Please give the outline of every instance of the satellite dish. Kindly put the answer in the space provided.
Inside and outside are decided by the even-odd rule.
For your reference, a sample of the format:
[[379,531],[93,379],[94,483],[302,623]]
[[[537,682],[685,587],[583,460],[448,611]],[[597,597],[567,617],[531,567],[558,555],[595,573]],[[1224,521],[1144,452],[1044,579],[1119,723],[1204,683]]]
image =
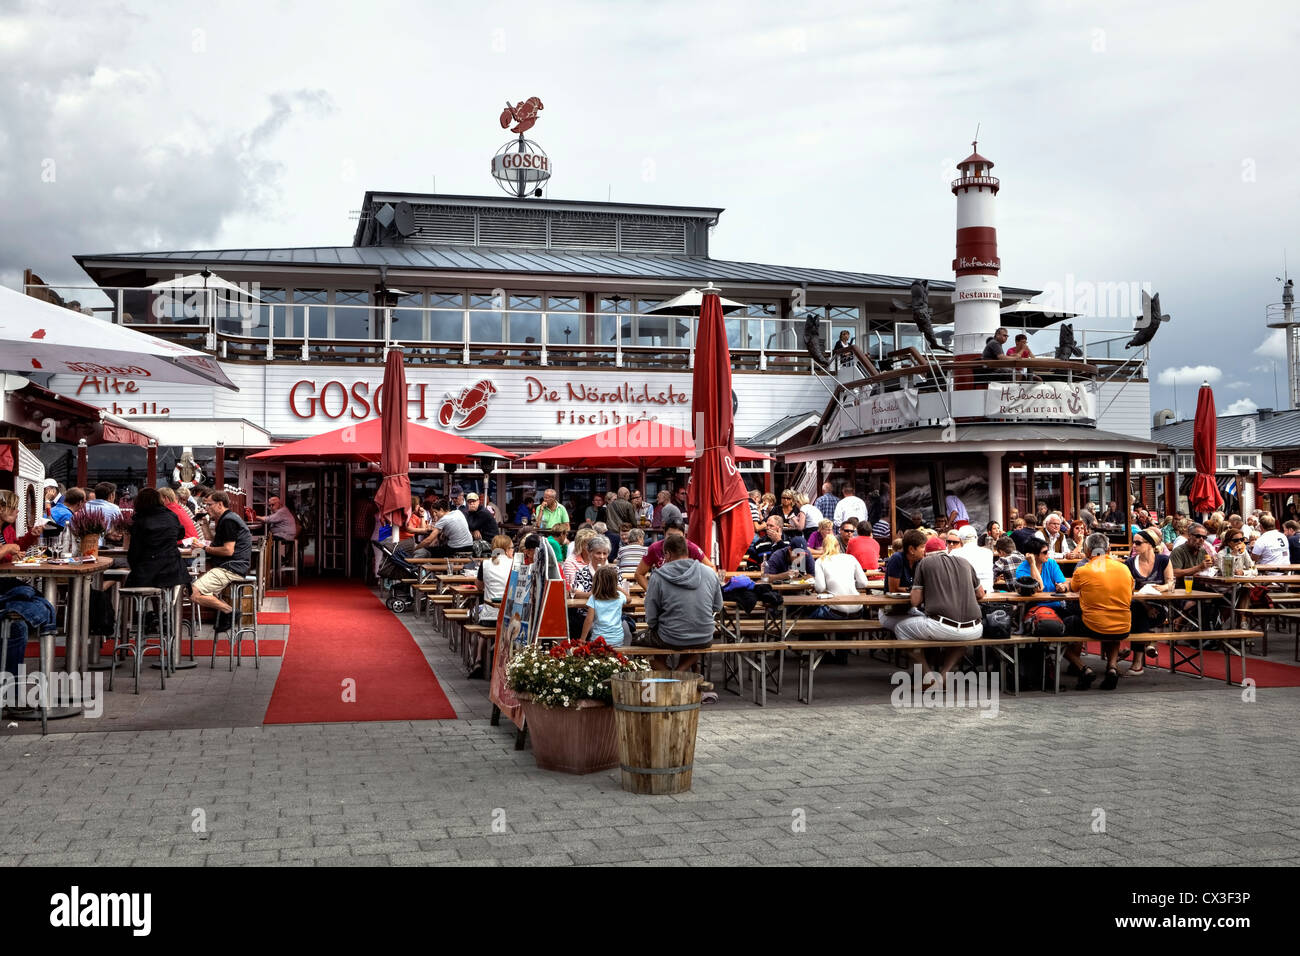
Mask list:
[[385,229],[389,228],[394,222],[395,215],[393,207],[386,203],[375,212],[374,217],[381,227]]
[[400,201],[396,206],[395,215],[396,229],[400,236],[408,237],[416,231],[416,225],[412,206],[407,201]]

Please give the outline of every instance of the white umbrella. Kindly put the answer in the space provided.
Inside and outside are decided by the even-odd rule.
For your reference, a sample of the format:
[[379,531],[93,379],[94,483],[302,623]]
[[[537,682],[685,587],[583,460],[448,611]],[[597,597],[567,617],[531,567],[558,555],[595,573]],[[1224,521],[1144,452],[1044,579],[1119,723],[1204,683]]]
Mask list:
[[1000,309],[1000,315],[1016,320],[1022,320],[1026,322],[1037,319],[1048,319],[1055,320],[1076,318],[1084,313],[1061,309],[1045,303],[1036,303],[1031,300],[1017,300],[1013,305]]
[[[717,293],[717,289],[710,284],[704,291],[692,288],[652,309],[647,310],[647,314],[670,315],[698,315],[701,307],[703,296],[706,292]],[[719,297],[724,314],[746,309],[747,305]]]
[[188,384],[215,384],[238,391],[213,358],[196,350],[27,296],[0,286],[0,369],[9,371],[117,375]]
[[245,296],[256,301],[263,301],[250,291],[215,274],[205,270],[204,272],[178,276],[172,279],[161,281],[147,287],[146,291],[160,292],[165,291],[210,290],[222,290]]

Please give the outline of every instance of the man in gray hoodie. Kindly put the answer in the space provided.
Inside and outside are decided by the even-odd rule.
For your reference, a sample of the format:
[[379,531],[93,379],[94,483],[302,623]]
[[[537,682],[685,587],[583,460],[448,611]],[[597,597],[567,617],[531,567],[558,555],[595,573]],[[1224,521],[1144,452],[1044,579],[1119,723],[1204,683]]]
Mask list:
[[[645,596],[645,618],[648,628],[644,641],[650,646],[686,652],[710,646],[713,642],[716,614],[724,607],[717,571],[689,557],[686,539],[679,535],[670,535],[663,541],[665,563],[651,574]],[[700,654],[683,653],[678,662],[676,670],[688,670],[698,662]],[[654,657],[651,663],[657,670],[669,670],[666,658]]]

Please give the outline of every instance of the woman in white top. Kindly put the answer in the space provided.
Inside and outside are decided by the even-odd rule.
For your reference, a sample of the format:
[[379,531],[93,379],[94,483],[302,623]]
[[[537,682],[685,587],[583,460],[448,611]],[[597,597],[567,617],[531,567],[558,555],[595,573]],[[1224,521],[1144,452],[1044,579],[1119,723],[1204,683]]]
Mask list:
[[[476,610],[478,623],[495,624],[499,615],[499,609],[505,595],[514,561],[514,550],[512,540],[506,535],[497,535],[491,541],[493,549],[491,556],[480,563],[478,575],[482,591],[482,599]],[[486,663],[489,638],[479,634],[471,634],[470,660],[474,662],[470,667],[468,677],[481,676]]]
[[825,518],[825,517],[816,506],[811,503],[809,497],[801,493],[797,493],[796,500],[799,504],[800,510],[805,516],[805,529],[816,529]]
[[[823,543],[823,555],[816,561],[814,575],[816,593],[828,593],[834,596],[854,596],[867,587],[867,582],[861,566],[857,559],[842,551],[838,537],[830,535]],[[818,619],[831,619],[858,616],[863,606],[852,604],[818,606],[810,617]]]

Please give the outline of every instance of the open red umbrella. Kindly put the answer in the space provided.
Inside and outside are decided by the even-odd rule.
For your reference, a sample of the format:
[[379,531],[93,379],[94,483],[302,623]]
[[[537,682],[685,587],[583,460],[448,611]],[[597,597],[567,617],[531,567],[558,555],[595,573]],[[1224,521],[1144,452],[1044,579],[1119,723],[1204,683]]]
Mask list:
[[[379,462],[382,456],[384,435],[381,418],[373,418],[363,422],[276,447],[248,456],[252,460],[354,462]],[[408,421],[406,425],[408,461],[466,465],[482,458],[513,458],[510,453],[473,440]],[[388,403],[381,402],[381,408]]]
[[400,519],[393,521],[395,525],[404,524],[410,512],[411,495],[409,478],[408,413],[406,400],[392,400],[393,396],[405,397],[407,392],[403,358],[405,353],[399,348],[394,348],[389,351],[386,361],[382,392],[385,397],[381,407],[381,480],[375,499],[380,515],[385,518],[400,513]]
[[[695,457],[695,439],[690,432],[657,421],[638,420],[588,436],[530,454],[519,460],[595,468],[638,469],[669,468],[689,465]],[[760,460],[770,457],[762,453],[738,447],[735,452],[737,460]],[[697,347],[697,376],[699,364]]]
[[1215,479],[1217,451],[1217,421],[1212,389],[1206,381],[1199,390],[1194,423],[1193,443],[1194,463],[1196,471],[1189,493],[1189,505],[1193,512],[1206,513],[1218,510],[1224,502]]
[[753,535],[746,486],[736,466],[730,356],[722,308],[718,294],[706,292],[702,302],[696,340],[692,395],[692,412],[700,447],[693,464],[687,499],[689,520],[688,537],[708,555],[712,553],[716,524],[718,566],[730,570],[736,569]]

